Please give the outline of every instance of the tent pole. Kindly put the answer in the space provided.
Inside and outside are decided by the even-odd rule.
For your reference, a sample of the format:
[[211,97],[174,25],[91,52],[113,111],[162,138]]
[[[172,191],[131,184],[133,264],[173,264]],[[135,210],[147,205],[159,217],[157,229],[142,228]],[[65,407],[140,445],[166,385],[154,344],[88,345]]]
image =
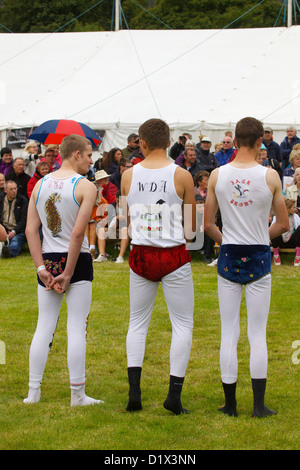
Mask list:
[[287,26],[290,27],[292,26],[292,0],[288,0],[288,11],[287,22]]
[[119,31],[120,17],[119,19],[120,13],[120,0],[114,0],[115,2],[115,31]]

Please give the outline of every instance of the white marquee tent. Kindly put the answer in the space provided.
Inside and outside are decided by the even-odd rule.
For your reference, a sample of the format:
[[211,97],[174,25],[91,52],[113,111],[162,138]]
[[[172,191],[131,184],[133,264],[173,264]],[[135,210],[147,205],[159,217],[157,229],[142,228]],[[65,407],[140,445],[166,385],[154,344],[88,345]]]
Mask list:
[[300,43],[300,25],[286,28],[203,30],[165,30],[71,33],[33,34],[0,34],[0,120],[1,146],[5,146],[7,131],[20,128],[32,128],[49,119],[73,119],[87,124],[94,129],[105,133],[101,150],[107,150],[113,146],[125,147],[128,133],[135,132],[143,121],[152,117],[160,117],[170,124],[173,141],[183,131],[189,131],[197,143],[201,134],[210,135],[214,144],[222,138],[226,129],[234,129],[235,123],[244,116],[254,116],[273,128],[275,140],[279,142],[285,137],[285,129],[290,123],[300,129],[300,64],[298,58],[298,47]]

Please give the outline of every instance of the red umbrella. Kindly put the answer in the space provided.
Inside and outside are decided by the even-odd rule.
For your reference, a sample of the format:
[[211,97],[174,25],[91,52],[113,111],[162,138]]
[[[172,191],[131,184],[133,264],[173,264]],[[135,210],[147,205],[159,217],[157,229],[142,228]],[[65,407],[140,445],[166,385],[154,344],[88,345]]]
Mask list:
[[50,120],[45,122],[35,129],[28,137],[28,139],[35,140],[44,144],[44,145],[53,144],[60,145],[64,137],[73,134],[80,135],[85,137],[90,140],[91,144],[94,146],[96,146],[102,142],[102,139],[88,126],[82,123],[76,121],[60,119],[61,120]]

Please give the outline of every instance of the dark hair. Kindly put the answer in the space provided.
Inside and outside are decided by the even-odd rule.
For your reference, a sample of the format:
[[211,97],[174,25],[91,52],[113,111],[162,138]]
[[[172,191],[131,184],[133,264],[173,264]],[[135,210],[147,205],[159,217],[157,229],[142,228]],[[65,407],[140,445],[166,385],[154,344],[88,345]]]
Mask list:
[[122,154],[122,150],[120,148],[116,147],[114,147],[108,152],[106,157],[104,161],[102,163],[102,167],[107,173],[108,171],[110,166],[113,162],[118,163],[115,159],[115,155],[117,151],[121,151]]
[[131,163],[131,160],[130,159],[126,157],[122,157],[119,162],[119,164],[118,162],[119,167],[127,165],[125,164],[127,163]]
[[201,170],[197,172],[194,177],[194,186],[197,186],[199,182],[201,182],[204,177],[208,177],[209,179],[210,174],[209,172],[204,170]]
[[169,145],[170,137],[170,133],[169,126],[165,122],[160,119],[153,119],[148,120],[141,125],[139,129],[139,137],[146,142],[150,150],[159,149],[166,149]]
[[12,151],[11,149],[7,147],[3,147],[1,150],[1,159],[3,155],[6,154],[12,155]]
[[237,124],[235,130],[235,136],[237,143],[237,148],[244,147],[254,148],[255,144],[258,139],[264,135],[264,131],[263,124],[258,120],[251,117],[247,117],[240,120]]
[[135,139],[138,139],[139,136],[135,133],[130,134],[127,138],[127,140],[128,144],[131,140]]

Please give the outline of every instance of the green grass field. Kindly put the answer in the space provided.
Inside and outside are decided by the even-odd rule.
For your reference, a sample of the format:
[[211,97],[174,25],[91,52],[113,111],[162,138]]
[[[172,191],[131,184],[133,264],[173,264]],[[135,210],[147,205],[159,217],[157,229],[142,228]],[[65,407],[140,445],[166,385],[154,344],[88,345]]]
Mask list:
[[0,450],[170,450],[288,450],[299,449],[299,407],[300,351],[293,349],[293,343],[300,340],[299,315],[299,287],[300,271],[293,267],[290,255],[284,256],[282,267],[272,267],[272,299],[268,327],[269,362],[266,404],[278,411],[278,415],[262,419],[252,419],[252,395],[249,371],[249,349],[246,331],[246,312],[243,300],[241,314],[241,335],[239,345],[239,374],[237,390],[238,418],[231,418],[216,411],[223,402],[223,393],[220,380],[219,359],[220,326],[217,293],[216,268],[206,266],[197,253],[192,253],[195,296],[194,339],[182,396],[183,405],[191,411],[188,415],[175,416],[165,410],[162,405],[168,390],[171,328],[161,288],[158,293],[150,325],[142,376],[143,411],[135,413],[125,412],[128,392],[125,343],[129,317],[129,264],[117,265],[111,262],[94,266],[93,298],[87,336],[86,391],[90,396],[104,400],[105,404],[91,407],[71,408],[66,353],[66,307],[64,301],[58,326],[44,376],[41,401],[35,405],[24,405],[23,400],[28,394],[28,355],[37,320],[37,286],[35,270],[29,252],[25,250],[18,258],[0,260],[0,290],[1,294],[0,339],[2,350],[0,354]]

